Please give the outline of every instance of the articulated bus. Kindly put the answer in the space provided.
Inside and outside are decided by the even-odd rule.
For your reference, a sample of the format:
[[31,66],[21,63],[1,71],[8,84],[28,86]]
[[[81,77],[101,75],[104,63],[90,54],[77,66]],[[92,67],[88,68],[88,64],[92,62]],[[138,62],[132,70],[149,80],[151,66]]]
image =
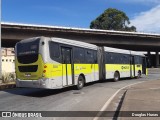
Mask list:
[[87,43],[68,39],[44,37],[33,37],[35,38],[26,39],[21,41],[17,43],[15,48],[16,52],[16,78],[17,76],[16,85],[18,87],[29,87],[38,88],[55,89],[67,87],[76,85],[78,90],[79,89],[83,88],[84,84],[89,82],[108,79],[112,79],[117,82],[120,78],[133,77],[141,77],[142,73],[147,74],[146,65],[146,59],[144,55],[137,52],[126,50],[118,49],[107,47],[100,47]]

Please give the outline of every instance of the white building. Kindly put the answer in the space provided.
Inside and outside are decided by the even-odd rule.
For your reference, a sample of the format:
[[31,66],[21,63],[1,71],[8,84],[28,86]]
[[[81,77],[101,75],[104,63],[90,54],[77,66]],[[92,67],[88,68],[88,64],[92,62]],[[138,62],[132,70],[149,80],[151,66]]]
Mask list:
[[15,55],[14,48],[2,48],[2,54],[0,55],[2,55],[1,59],[2,63],[2,73],[5,72],[15,72]]

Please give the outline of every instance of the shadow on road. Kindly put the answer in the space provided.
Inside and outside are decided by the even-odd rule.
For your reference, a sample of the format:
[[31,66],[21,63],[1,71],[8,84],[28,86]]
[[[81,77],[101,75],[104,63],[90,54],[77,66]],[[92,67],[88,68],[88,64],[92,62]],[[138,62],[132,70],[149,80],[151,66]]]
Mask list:
[[[79,92],[82,90],[76,90],[76,86],[70,86],[72,87],[68,87],[60,89],[47,89],[31,88],[17,88],[2,90],[2,91],[12,94],[25,96],[32,97],[45,97],[58,94],[67,92],[68,91],[74,90],[76,92],[78,91]],[[93,85],[97,83],[103,83],[112,82],[114,81],[110,79],[108,80],[104,80],[92,82],[85,84],[85,88],[86,87]],[[127,79],[120,79],[123,80],[127,80],[130,78],[125,78]]]
[[31,88],[16,88],[12,89],[2,90],[2,91],[12,94],[25,96],[32,97],[44,97],[54,95],[61,93],[67,92],[68,91],[73,90],[73,87],[66,87],[68,88],[58,89],[45,89]]

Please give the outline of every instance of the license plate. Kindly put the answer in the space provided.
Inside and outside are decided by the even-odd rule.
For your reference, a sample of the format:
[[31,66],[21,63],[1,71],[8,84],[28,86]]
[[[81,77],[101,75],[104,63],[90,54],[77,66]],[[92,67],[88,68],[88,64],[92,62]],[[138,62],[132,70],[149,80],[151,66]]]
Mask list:
[[25,73],[24,77],[25,76],[26,77],[30,77],[32,75],[29,73]]

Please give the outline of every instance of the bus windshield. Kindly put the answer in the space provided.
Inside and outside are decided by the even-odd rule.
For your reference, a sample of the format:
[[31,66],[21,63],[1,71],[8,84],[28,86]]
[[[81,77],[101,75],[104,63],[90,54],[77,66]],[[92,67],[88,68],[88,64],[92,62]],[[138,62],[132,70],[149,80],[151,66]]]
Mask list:
[[29,42],[21,42],[17,43],[17,58],[19,63],[26,64],[33,63],[37,61],[38,59],[39,45],[39,41],[41,41],[38,39],[33,40]]

